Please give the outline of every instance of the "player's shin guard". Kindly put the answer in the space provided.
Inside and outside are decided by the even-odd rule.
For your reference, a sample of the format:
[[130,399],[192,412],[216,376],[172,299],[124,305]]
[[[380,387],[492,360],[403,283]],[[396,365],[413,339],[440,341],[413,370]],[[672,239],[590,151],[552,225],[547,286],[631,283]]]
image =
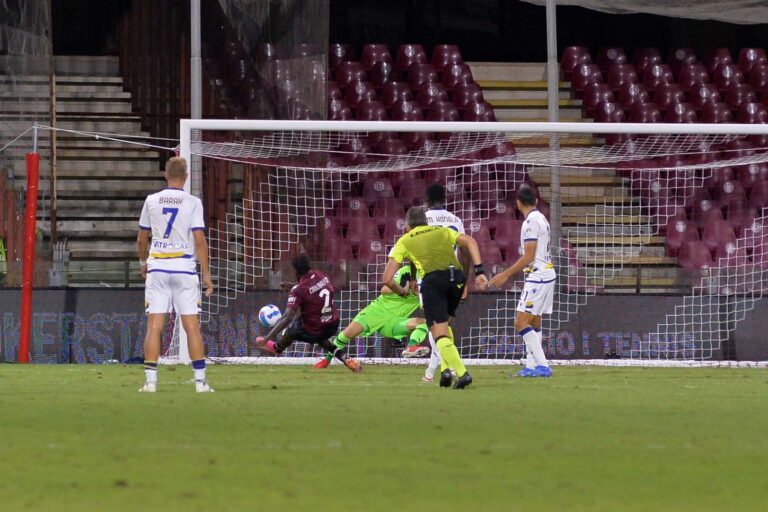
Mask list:
[[157,384],[157,361],[153,361],[145,360],[144,362],[144,366],[146,378],[146,382],[152,384]]
[[522,329],[519,333],[525,344],[526,348],[526,368],[532,369],[541,364],[538,359],[540,355],[546,365],[546,360],[544,357],[539,336],[531,326]]
[[419,325],[412,331],[408,342],[408,346],[413,346],[421,344],[427,336],[429,332],[426,323],[424,323]]
[[440,356],[444,365],[448,368],[454,369],[459,377],[463,376],[466,372],[466,369],[462,361],[458,351],[454,343],[453,339],[447,336],[442,336],[435,342],[440,352]]
[[[337,336],[333,342],[333,345],[340,350],[344,350],[349,344],[352,341],[342,332],[337,335]],[[334,355],[333,351],[328,351],[325,356],[325,357],[329,362],[333,359]]]
[[192,365],[194,373],[194,379],[196,383],[204,383],[206,380],[206,363],[204,358],[199,360],[193,360]]

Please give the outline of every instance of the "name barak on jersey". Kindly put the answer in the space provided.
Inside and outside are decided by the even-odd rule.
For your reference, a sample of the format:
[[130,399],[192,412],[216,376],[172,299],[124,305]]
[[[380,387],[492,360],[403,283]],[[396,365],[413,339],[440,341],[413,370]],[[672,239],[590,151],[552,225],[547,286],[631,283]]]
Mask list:
[[329,285],[329,278],[325,277],[313,286],[309,288],[309,293],[314,293],[324,288],[328,285]]
[[170,197],[162,196],[160,197],[159,198],[159,204],[168,204],[179,205],[183,203],[183,198],[181,197]]

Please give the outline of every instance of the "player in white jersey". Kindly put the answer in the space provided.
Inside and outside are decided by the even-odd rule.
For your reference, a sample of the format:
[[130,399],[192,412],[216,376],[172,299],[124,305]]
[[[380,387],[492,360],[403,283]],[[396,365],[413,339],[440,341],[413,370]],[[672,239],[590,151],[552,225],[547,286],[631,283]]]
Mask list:
[[[455,230],[461,234],[466,234],[462,220],[455,215],[446,210],[444,206],[446,198],[445,189],[441,184],[435,183],[428,186],[426,190],[428,209],[426,213],[427,219],[429,225],[437,225]],[[429,338],[431,349],[430,360],[422,380],[426,383],[432,383],[440,365],[440,358],[438,349],[431,334],[430,333]],[[469,275],[469,258],[465,251],[458,249],[459,253],[458,258],[463,267],[464,275]],[[403,357],[418,357],[422,354],[407,354],[404,352]],[[465,288],[462,300],[466,299],[468,292],[468,287]],[[405,350],[414,349],[414,347]]]
[[144,354],[146,381],[140,392],[155,392],[157,384],[157,362],[160,354],[161,338],[167,315],[174,309],[181,316],[182,324],[187,336],[197,392],[213,392],[205,379],[205,348],[200,330],[199,311],[201,301],[199,280],[196,267],[199,260],[206,296],[210,296],[213,291],[209,268],[207,243],[204,234],[203,206],[200,199],[185,192],[183,187],[187,177],[187,164],[183,158],[175,157],[167,161],[165,173],[168,188],[147,197],[141,213],[137,243],[142,275],[145,279],[145,304],[147,317],[147,332],[144,343]]
[[524,288],[517,306],[515,322],[515,329],[522,338],[526,347],[526,367],[517,374],[522,377],[551,377],[552,373],[543,351],[541,340],[541,325],[542,315],[552,313],[554,291],[556,276],[550,253],[550,226],[544,215],[536,209],[536,193],[529,187],[524,187],[517,192],[517,207],[525,217],[521,230],[521,239],[522,255],[511,267],[491,278],[490,286],[501,287],[510,277],[523,270],[526,275]]

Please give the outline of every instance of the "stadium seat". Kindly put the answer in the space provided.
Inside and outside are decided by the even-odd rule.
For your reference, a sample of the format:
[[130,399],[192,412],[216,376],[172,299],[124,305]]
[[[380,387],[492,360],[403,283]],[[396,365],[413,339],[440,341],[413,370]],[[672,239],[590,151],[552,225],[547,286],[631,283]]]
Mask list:
[[435,151],[434,134],[429,132],[406,132],[401,134],[401,138],[407,145],[410,151],[417,152],[420,154],[428,154]]
[[697,58],[693,49],[691,48],[672,48],[669,53],[667,63],[676,75],[684,64],[694,64],[698,62]]
[[387,253],[384,241],[379,238],[374,238],[376,239],[364,240],[359,244],[357,252],[357,259],[360,263],[365,265],[370,264],[374,264],[378,262],[386,262]]
[[422,109],[428,110],[432,103],[436,101],[449,101],[448,93],[445,88],[441,83],[422,83],[419,88],[416,96],[416,100]]
[[592,60],[589,51],[586,47],[576,46],[565,47],[561,60],[560,65],[564,81],[570,81],[574,72],[574,70],[583,64],[591,64]]
[[642,73],[642,82],[646,89],[652,94],[661,85],[671,84],[675,82],[671,69],[669,66],[661,64],[653,64],[653,65],[646,67]]
[[466,106],[472,103],[480,102],[484,101],[482,90],[478,84],[473,82],[468,84],[463,84],[455,87],[450,96],[453,103],[462,111],[466,109]]
[[377,92],[381,93],[385,85],[394,80],[393,64],[389,62],[380,62],[375,64],[369,73],[370,80],[376,88]]
[[340,260],[348,261],[352,259],[352,253],[350,245],[345,241],[341,233],[332,228],[326,228],[324,231],[322,248],[325,255],[326,259],[331,261]]
[[698,270],[712,267],[713,263],[710,250],[706,244],[700,241],[686,241],[681,247],[680,252],[679,263],[682,268],[693,270]]
[[625,119],[624,111],[618,103],[604,102],[598,104],[595,110],[595,122],[623,122]]
[[662,114],[657,105],[653,103],[636,103],[632,108],[630,118],[630,122],[645,123],[660,123],[662,120]]
[[768,206],[768,181],[762,180],[758,181],[755,181],[750,192],[749,205],[755,208],[759,211]]
[[768,179],[768,165],[755,163],[747,165],[734,166],[734,173],[735,177],[750,194],[753,192],[753,188],[757,183]]
[[400,101],[391,106],[391,119],[398,121],[420,121],[424,119],[421,107],[416,101]]
[[768,123],[768,107],[761,103],[747,102],[740,105],[736,119],[737,123],[756,124],[764,124]]
[[347,61],[355,61],[357,56],[353,45],[349,44],[342,44],[336,43],[329,45],[329,67],[334,73],[340,64],[341,63]]
[[415,63],[410,66],[408,74],[408,83],[413,91],[418,91],[423,83],[439,83],[439,77],[437,72],[431,64],[423,63]]
[[732,83],[744,83],[744,74],[738,66],[733,64],[720,64],[715,70],[713,76],[713,82],[720,92],[724,94]]
[[649,199],[650,213],[655,218],[654,223],[657,227],[660,234],[665,235],[670,219],[686,220],[685,209],[685,204],[684,200],[672,194],[667,195]]
[[768,84],[768,64],[757,64],[751,69],[748,76],[748,82],[756,92],[763,92]]
[[697,229],[702,230],[707,223],[724,219],[724,217],[718,203],[710,200],[705,199],[700,201],[695,202],[692,210],[691,219]]
[[643,76],[646,69],[656,65],[662,64],[662,58],[658,49],[646,47],[644,48],[636,48],[633,52],[632,64],[634,65],[639,76]]
[[702,235],[702,240],[706,245],[708,249],[714,253],[721,253],[729,243],[736,244],[736,237],[732,227],[726,220],[716,220],[704,225]]
[[376,203],[381,199],[394,197],[394,190],[388,178],[368,178],[363,185],[363,196],[369,205]]
[[670,108],[667,109],[664,116],[664,122],[669,123],[696,123],[698,119],[695,108],[689,103],[679,103]]
[[354,249],[358,248],[360,244],[370,240],[378,240],[380,236],[376,222],[368,216],[351,216],[349,220],[345,239],[352,245]]
[[628,62],[626,55],[623,49],[619,47],[608,47],[606,48],[601,48],[598,53],[597,63],[602,71],[605,72],[611,67],[617,65],[626,65]]
[[350,120],[355,118],[350,107],[345,100],[336,99],[329,102],[328,111],[328,120]]
[[463,114],[463,121],[480,122],[495,122],[496,120],[495,114],[492,106],[486,102],[478,102],[467,105]]
[[427,116],[427,121],[460,121],[460,116],[459,111],[455,104],[449,101],[433,101],[429,108]]
[[406,210],[399,198],[395,197],[381,197],[376,200],[373,210],[375,219],[379,227],[383,229],[387,218],[391,217],[400,218],[404,218]]
[[742,236],[746,229],[752,226],[754,220],[757,216],[757,210],[753,207],[747,205],[734,203],[727,206],[725,210],[725,218],[732,227],[737,237]]
[[332,100],[342,99],[343,98],[341,90],[338,86],[335,81],[327,81],[327,98],[329,102]]
[[389,119],[386,108],[382,102],[377,100],[364,100],[359,103],[357,107],[356,120],[372,121],[383,121]]
[[734,111],[738,111],[741,105],[747,103],[753,103],[757,101],[757,97],[751,85],[743,83],[732,83],[728,88],[725,95],[725,103]]
[[396,82],[389,82],[383,86],[380,99],[387,108],[391,108],[393,104],[399,101],[409,101],[413,100],[413,94],[410,88],[406,82]]
[[584,90],[587,84],[594,83],[605,83],[603,76],[598,65],[596,64],[584,64],[578,67],[577,67],[572,76],[571,85],[571,96],[577,99],[581,99]]
[[363,45],[361,56],[361,62],[365,68],[369,72],[373,69],[375,64],[383,62],[390,63],[392,62],[392,57],[389,49],[386,44],[376,44],[371,43]]
[[755,154],[755,149],[752,143],[747,140],[733,140],[725,144],[722,155],[725,158],[735,158],[751,156]]
[[644,168],[635,168],[630,171],[629,176],[629,182],[630,190],[633,195],[647,199],[658,196],[660,191],[664,189],[659,170]]
[[733,180],[728,180],[726,181],[722,181],[719,185],[716,194],[716,198],[719,204],[724,207],[730,204],[737,203],[743,204],[746,203],[746,193],[743,186],[739,181]]
[[465,222],[465,227],[467,234],[473,237],[479,244],[482,242],[488,242],[493,243],[488,226],[484,223],[478,220],[474,220],[470,222]]
[[602,102],[608,102],[612,103],[616,101],[615,97],[609,85],[604,83],[590,83],[585,86],[582,97],[582,110],[583,116],[590,118],[594,117],[597,105]]
[[386,244],[393,244],[399,237],[403,235],[406,226],[405,213],[400,217],[388,217],[385,219],[384,232],[384,240]]
[[369,207],[367,202],[363,196],[353,196],[349,195],[342,198],[336,206],[335,213],[335,217],[346,225],[349,219],[358,217],[369,218]]
[[377,100],[377,94],[373,84],[370,82],[353,82],[347,85],[345,99],[352,109],[356,109],[361,101],[366,101]]
[[442,70],[453,64],[463,64],[463,59],[460,51],[458,45],[443,44],[433,46],[432,54],[432,58],[431,62],[435,69]]
[[764,271],[768,269],[768,236],[762,233],[758,233],[751,235],[755,238],[747,239],[753,245],[752,258],[752,263]]
[[637,74],[633,66],[629,64],[614,64],[606,71],[606,81],[611,87],[614,92],[618,92],[623,84],[628,83],[638,83],[638,79]]
[[422,204],[426,198],[426,184],[424,180],[420,178],[412,178],[403,180],[399,192],[397,196],[406,208],[418,204]]
[[708,72],[712,74],[719,65],[726,64],[733,64],[734,62],[729,49],[727,48],[715,48],[706,52],[704,58],[704,63]]
[[449,66],[442,71],[442,83],[449,92],[461,86],[475,83],[469,66],[465,64],[454,64]]
[[336,68],[335,81],[343,93],[351,83],[353,83],[367,80],[367,74],[362,64],[358,62],[345,61],[340,63],[337,69]]
[[398,47],[398,49],[394,65],[395,72],[399,74],[401,78],[405,78],[412,64],[420,63],[427,63],[428,61],[427,55],[422,45],[418,44],[403,44]]
[[514,262],[518,254],[518,249],[520,245],[520,234],[522,222],[511,215],[511,213],[506,213],[497,220],[494,236],[494,239],[497,245],[503,252],[505,257],[505,261]]
[[618,94],[617,101],[628,115],[631,111],[633,106],[638,103],[646,103],[650,102],[650,97],[644,86],[634,83],[624,83],[619,90]]
[[692,90],[700,84],[706,84],[710,83],[710,74],[707,70],[706,67],[700,64],[686,64],[680,67],[677,80],[682,89],[687,92]]
[[489,239],[487,240],[483,239],[478,242],[479,249],[483,259],[483,263],[490,269],[492,274],[498,273],[494,267],[504,264],[504,259],[502,253],[494,241]]
[[689,91],[688,96],[688,100],[694,107],[698,111],[702,111],[705,105],[711,103],[718,103],[722,100],[720,94],[717,88],[712,84],[698,84]]
[[678,218],[671,218],[668,222],[665,230],[666,234],[666,247],[668,256],[678,256],[681,248],[684,243],[692,241],[699,241],[699,236],[698,231],[693,223],[684,219]]
[[[393,138],[389,139],[385,139],[380,142],[376,151],[384,155],[404,155],[408,153],[408,148],[405,142],[400,139]],[[393,116],[393,120],[395,119]]]
[[670,108],[678,104],[685,102],[685,94],[682,89],[678,84],[660,84],[655,91],[653,96],[653,100],[662,112],[666,112]]
[[741,70],[744,74],[748,74],[755,65],[762,64],[768,64],[768,58],[764,49],[760,48],[744,48],[740,50],[738,61],[738,64]]
[[481,178],[474,183],[468,182],[465,176],[464,188],[472,190],[471,195],[473,201],[484,211],[493,207],[497,204],[506,200],[507,193],[503,182],[499,182],[495,180],[490,180]]
[[704,123],[733,123],[733,117],[730,109],[727,104],[720,102],[710,102],[703,105],[702,110],[701,121]]
[[732,167],[724,167],[722,168],[715,168],[710,171],[711,173],[703,182],[704,185],[710,193],[710,196],[717,194],[720,187],[725,181],[734,181],[734,175]]

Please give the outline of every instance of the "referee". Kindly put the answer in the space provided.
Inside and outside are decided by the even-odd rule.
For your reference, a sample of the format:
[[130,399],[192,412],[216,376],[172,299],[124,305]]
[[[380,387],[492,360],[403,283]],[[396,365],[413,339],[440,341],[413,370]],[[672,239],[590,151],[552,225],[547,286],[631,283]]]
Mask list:
[[488,281],[484,273],[478,247],[473,238],[448,228],[428,225],[426,213],[419,207],[411,207],[406,214],[407,231],[396,243],[389,255],[389,259],[381,282],[396,292],[404,291],[394,281],[395,274],[406,258],[416,267],[417,274],[421,279],[421,293],[426,321],[438,347],[441,360],[441,370],[440,387],[448,387],[452,384],[451,367],[459,377],[453,389],[463,389],[472,383],[472,377],[467,371],[457,350],[449,323],[461,300],[466,283],[466,278],[454,250],[455,245],[468,250],[474,267],[476,285],[481,291],[487,287]]

